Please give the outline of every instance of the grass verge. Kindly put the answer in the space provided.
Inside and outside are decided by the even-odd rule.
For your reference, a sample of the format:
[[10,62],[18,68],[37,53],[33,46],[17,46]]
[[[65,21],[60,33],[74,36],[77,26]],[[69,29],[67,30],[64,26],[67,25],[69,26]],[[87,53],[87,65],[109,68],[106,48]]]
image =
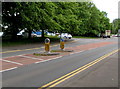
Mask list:
[[80,38],[91,39],[98,39],[100,37],[89,37],[77,36],[73,36],[73,38]]
[[[46,37],[45,38],[40,37],[36,37],[34,38],[29,39],[27,38],[22,38],[15,41],[7,40],[2,40],[1,44],[2,44],[3,47],[13,46],[22,45],[32,44],[39,43],[44,43],[44,41]],[[47,37],[49,37],[51,42],[58,42],[59,40],[59,38],[58,37],[48,36]]]

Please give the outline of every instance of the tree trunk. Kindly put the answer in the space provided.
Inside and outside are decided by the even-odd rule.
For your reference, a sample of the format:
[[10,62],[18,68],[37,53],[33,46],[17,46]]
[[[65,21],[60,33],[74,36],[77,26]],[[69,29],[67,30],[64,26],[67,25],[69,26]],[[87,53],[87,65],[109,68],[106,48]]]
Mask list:
[[42,38],[44,38],[44,30],[42,30]]
[[32,31],[30,29],[28,32],[28,39],[31,39],[31,35]]
[[16,41],[17,39],[17,34],[13,33],[11,39],[12,41]]
[[11,41],[12,39],[12,41],[16,41],[17,39],[17,31],[12,31]]

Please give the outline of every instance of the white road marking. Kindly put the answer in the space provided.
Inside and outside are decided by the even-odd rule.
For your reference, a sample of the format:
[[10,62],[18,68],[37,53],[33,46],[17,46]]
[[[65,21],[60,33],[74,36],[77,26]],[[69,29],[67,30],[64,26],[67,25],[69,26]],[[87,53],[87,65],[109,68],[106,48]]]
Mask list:
[[85,50],[81,51],[70,53],[70,55],[79,53],[84,51]]
[[75,53],[79,53],[84,51],[77,51],[79,52],[73,52]]
[[[4,57],[3,58],[3,59],[6,58],[16,57],[21,56],[21,55],[16,55],[16,56]],[[26,55],[27,54],[22,54],[22,55]]]
[[48,59],[49,60],[57,59],[62,57],[63,56],[59,56],[59,57]]
[[23,64],[16,62],[6,60],[0,59],[2,61],[8,62],[20,65],[24,65]]
[[19,67],[14,67],[12,68],[0,71],[1,72],[9,71],[15,69]]
[[34,63],[37,64],[43,62],[49,61],[55,59],[61,58],[63,56],[59,56],[59,57],[52,58],[47,60],[36,62]]
[[21,55],[19,55],[19,56],[32,59],[43,60],[43,59],[33,57]]

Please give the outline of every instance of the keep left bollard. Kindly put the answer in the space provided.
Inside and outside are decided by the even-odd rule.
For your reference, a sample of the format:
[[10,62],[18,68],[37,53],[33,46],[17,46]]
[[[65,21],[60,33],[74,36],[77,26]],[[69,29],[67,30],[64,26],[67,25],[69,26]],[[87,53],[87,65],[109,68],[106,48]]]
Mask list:
[[60,49],[54,50],[51,51],[54,52],[73,52],[73,50],[65,49],[65,39],[64,38],[60,38]]
[[45,52],[49,53],[50,51],[50,40],[51,39],[47,38],[45,40]]
[[39,53],[33,53],[33,55],[40,56],[46,56],[59,55],[59,53],[51,52],[50,49],[50,40],[51,39],[47,38],[45,40],[45,52],[39,52],[41,53],[37,52]]
[[61,50],[64,50],[64,39],[61,38],[60,41],[60,46]]

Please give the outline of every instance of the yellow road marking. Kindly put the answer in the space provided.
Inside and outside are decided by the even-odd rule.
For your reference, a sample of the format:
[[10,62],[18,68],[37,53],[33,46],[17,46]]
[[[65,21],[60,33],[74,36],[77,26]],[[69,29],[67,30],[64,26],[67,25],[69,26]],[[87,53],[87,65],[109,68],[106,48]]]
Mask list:
[[37,49],[41,49],[39,48],[32,48],[30,49],[23,49],[26,50],[30,50]]
[[103,57],[99,60],[96,61],[84,68],[69,76],[58,82],[48,87],[53,87],[68,79],[77,74],[85,70],[95,64],[109,56],[111,55],[106,55],[108,56]]
[[15,52],[22,51],[20,50],[12,50],[10,51],[0,52],[1,53],[6,53]]
[[[45,47],[43,46],[44,47],[37,48],[33,48],[20,50],[13,50],[1,52],[0,53],[8,53],[21,51],[31,50],[36,49],[40,49]],[[57,45],[50,46],[53,47],[58,45],[60,44],[55,44]],[[69,43],[74,42],[76,41],[72,41],[70,42],[66,42]]]
[[[60,80],[65,77],[81,69],[91,64],[93,62],[91,62],[87,64],[71,72],[55,80],[41,87],[46,87],[59,80]],[[95,61],[96,61],[96,60],[95,59]]]
[[49,83],[42,86],[43,87],[41,87],[37,89],[41,89],[45,87],[47,88],[45,89],[51,88],[49,87],[53,87],[68,79],[77,74],[92,66],[93,65],[94,65],[100,61],[115,53],[119,51],[120,49],[116,49],[118,50],[115,50],[107,54],[106,54],[103,56],[85,65],[67,74]]

